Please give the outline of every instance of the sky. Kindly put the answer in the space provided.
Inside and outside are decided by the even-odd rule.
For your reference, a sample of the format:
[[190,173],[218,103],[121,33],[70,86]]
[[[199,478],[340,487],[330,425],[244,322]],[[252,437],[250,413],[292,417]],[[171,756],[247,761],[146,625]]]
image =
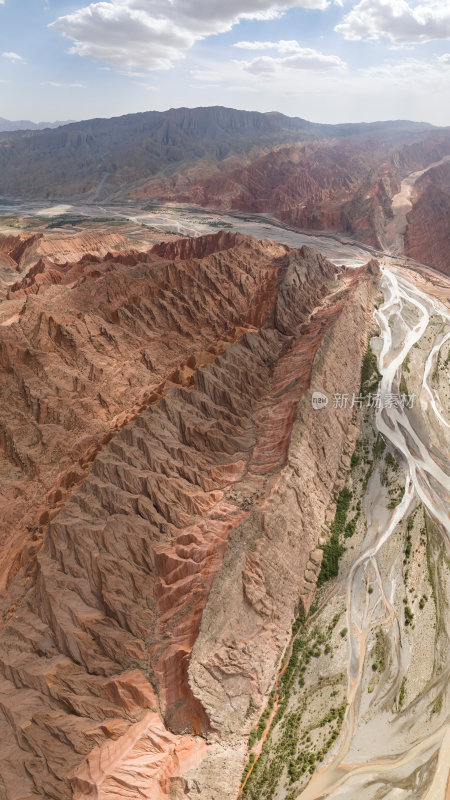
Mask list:
[[425,121],[438,125],[450,125],[450,0],[273,0],[106,0],[91,3],[81,0],[0,0],[0,116],[11,120],[30,119],[34,122],[116,116],[140,111],[215,105],[259,111],[278,111],[313,121],[334,123],[398,119]]

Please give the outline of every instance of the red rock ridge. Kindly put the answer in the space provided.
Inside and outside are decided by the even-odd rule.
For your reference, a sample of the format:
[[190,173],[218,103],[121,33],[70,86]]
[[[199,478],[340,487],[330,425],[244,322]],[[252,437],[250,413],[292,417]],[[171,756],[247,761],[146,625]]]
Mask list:
[[[233,743],[227,772],[213,774],[228,796],[240,774],[245,713],[251,696],[262,698],[289,631],[299,594],[307,606],[313,586],[305,579],[350,429],[348,414],[337,428],[332,416],[311,418],[306,395],[313,377],[325,369],[324,388],[330,391],[345,371],[351,389],[366,342],[373,274],[365,269],[345,275],[308,247],[296,252],[280,245],[222,233],[153,250],[139,260],[136,252],[70,265],[64,274],[78,274],[76,281],[40,285],[38,294],[11,293],[24,301],[18,320],[0,328],[0,385],[6,401],[1,440],[5,498],[3,518],[9,520],[3,541],[5,561],[0,640],[0,757],[6,766],[5,796],[85,797],[184,797],[190,790],[187,775],[198,770],[201,797],[209,797],[210,785],[200,772],[220,747]],[[335,425],[335,437],[323,444],[326,468],[314,506],[311,469],[321,467],[321,456],[311,461],[327,426]],[[351,338],[342,352],[342,329]],[[232,714],[222,693],[234,698]],[[335,350],[341,348],[341,372]]]
[[[38,292],[41,284],[60,283],[78,279],[83,272],[83,264],[88,263],[93,264],[99,260],[132,250],[137,254],[143,250],[147,251],[157,236],[143,229],[140,239],[128,234],[126,228],[121,228],[122,234],[100,226],[93,230],[85,230],[70,232],[59,229],[48,230],[42,222],[43,232],[37,233],[6,234],[0,232],[0,299],[10,292],[12,286],[14,293],[22,288],[25,294]],[[34,224],[39,224],[35,219]]]
[[16,269],[19,267],[27,250],[43,236],[40,233],[36,234],[22,233],[16,235],[12,234],[10,235],[0,234],[0,264],[4,264],[12,266]]
[[378,245],[377,230],[374,220],[377,214],[383,215],[383,206],[389,203],[392,191],[391,176],[386,163],[390,149],[373,142],[341,143],[332,141],[328,143],[299,144],[280,147],[236,168],[217,170],[209,177],[199,177],[197,173],[176,174],[171,178],[150,181],[131,194],[132,198],[155,197],[162,201],[178,201],[198,204],[207,207],[273,214],[276,218],[302,228],[321,230],[338,230],[358,234],[360,238],[374,245]]
[[413,192],[412,200],[413,206],[407,218],[408,224],[405,237],[405,253],[420,262],[436,268],[445,274],[450,276],[450,162],[428,170],[416,183]]

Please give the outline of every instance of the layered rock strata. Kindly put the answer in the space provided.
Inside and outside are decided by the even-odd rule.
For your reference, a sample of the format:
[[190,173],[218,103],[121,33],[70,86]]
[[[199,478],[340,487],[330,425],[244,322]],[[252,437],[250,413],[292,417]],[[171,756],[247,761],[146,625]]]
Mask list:
[[405,253],[418,261],[434,267],[445,274],[450,276],[450,163],[445,163],[431,169],[415,182],[412,197],[412,208],[407,217],[407,226],[405,238]]
[[392,199],[399,190],[401,178],[438,160],[450,152],[450,138],[448,133],[424,135],[422,141],[408,144],[391,141],[387,133],[379,139],[367,137],[333,139],[329,141],[301,142],[278,147],[240,163],[226,163],[219,168],[206,164],[190,164],[164,177],[152,176],[127,193],[130,199],[152,198],[164,202],[187,202],[211,208],[268,214],[286,223],[303,229],[341,232],[382,250],[386,225],[392,218]]
[[38,291],[41,283],[45,285],[62,282],[64,274],[78,263],[78,275],[83,274],[84,259],[103,260],[107,255],[112,256],[124,251],[148,249],[149,245],[145,240],[145,231],[141,231],[144,241],[140,240],[133,236],[99,227],[95,230],[85,230],[70,232],[59,229],[49,231],[47,223],[41,223],[43,231],[36,233],[25,232],[15,233],[0,232],[0,299],[4,298],[12,286],[16,289],[23,279],[24,288],[32,283],[34,292]]
[[317,544],[327,518],[333,491],[355,439],[351,409],[313,411],[310,390],[357,392],[376,282],[376,266],[344,272],[307,247],[300,251],[234,234],[221,234],[154,247],[146,254],[134,252],[65,265],[57,282],[36,283],[36,271],[10,290],[11,317],[0,328],[2,419],[1,436],[2,502],[2,618],[0,634],[0,787],[4,798],[214,798],[233,797],[239,782],[248,728],[270,685],[299,603],[308,609],[321,560]]
[[302,143],[277,148],[251,161],[218,171],[204,168],[202,175],[193,167],[162,179],[152,179],[130,193],[131,198],[153,197],[163,201],[179,201],[198,204],[207,207],[270,214],[282,221],[304,229],[345,231],[374,246],[379,246],[379,234],[384,222],[384,217],[396,188],[396,173],[388,159],[391,147],[386,143],[377,145],[373,142],[332,142],[316,144]]

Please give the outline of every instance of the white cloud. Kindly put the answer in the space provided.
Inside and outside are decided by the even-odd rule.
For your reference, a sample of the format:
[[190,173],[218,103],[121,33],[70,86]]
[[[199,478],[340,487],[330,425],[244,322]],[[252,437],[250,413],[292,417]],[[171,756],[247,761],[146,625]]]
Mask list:
[[14,62],[24,62],[24,60],[21,56],[14,52],[2,52],[2,57],[6,58]]
[[268,41],[260,42],[262,41],[242,41],[234,44],[234,47],[247,50],[256,50],[254,51],[273,49],[281,53],[297,52],[300,46],[298,42],[294,40],[280,40],[276,42]]
[[128,70],[124,70],[126,71],[121,71],[120,74],[126,77],[140,78],[144,78],[146,77],[146,73],[144,72],[140,72]]
[[148,0],[103,0],[80,8],[72,13],[58,18],[51,26],[73,41],[71,53],[98,60],[126,69],[167,69],[199,40],[209,35],[226,32],[243,19],[274,19],[288,9],[298,7],[324,10],[330,5],[330,0],[224,0]]
[[86,88],[84,84],[80,83],[65,83],[50,81],[41,82],[41,86],[46,86],[54,88]]
[[439,62],[445,66],[450,66],[450,53],[448,53],[438,57]]
[[418,2],[403,0],[361,0],[344,18],[342,22],[335,27],[336,31],[340,33],[348,40],[375,39],[386,37],[399,44],[421,43],[433,40],[450,38],[450,5],[448,0],[423,0]]
[[294,70],[306,70],[325,71],[345,67],[344,63],[338,56],[325,54],[311,48],[304,48],[296,41],[289,41],[281,40],[277,42],[240,42],[235,46],[250,50],[275,50],[281,55],[277,56],[260,56],[250,61],[237,62],[247,71],[255,75],[277,73]]
[[261,57],[250,62],[243,62],[243,66],[247,71],[257,75],[266,74],[288,70],[305,70],[326,71],[331,69],[342,68],[345,64],[338,56],[326,56],[315,51],[306,49],[297,55],[282,58],[270,57]]
[[[398,62],[384,62],[361,71],[362,76],[369,79],[381,79],[394,82],[408,82],[412,80],[416,83],[419,81],[423,83],[437,76],[436,67],[431,63],[413,58],[411,58]],[[443,74],[439,73],[440,77]]]
[[[416,101],[425,104],[433,96],[448,94],[448,74],[446,65],[435,59],[433,63],[411,57],[399,60],[389,59],[379,64],[351,71],[337,56],[330,56],[298,46],[299,53],[278,57],[265,55],[248,61],[234,60],[225,64],[206,64],[191,71],[192,77],[201,84],[220,83],[223,91],[228,90],[261,92],[261,75],[264,81],[264,96],[268,98],[267,106],[281,110],[281,99],[291,97],[293,103],[310,94],[322,114],[322,121],[331,121],[323,112],[321,95],[335,99],[341,97],[347,101],[346,114],[336,112],[335,119],[386,119],[386,112],[382,112],[383,92],[389,99],[396,98],[392,103],[394,118],[411,118],[411,109],[403,99],[414,97]],[[369,109],[372,94],[376,95],[379,103],[377,111],[359,115],[362,98],[366,98]],[[301,115],[314,120],[318,113],[308,115],[304,110]],[[290,113],[288,104],[284,107],[285,113]],[[395,103],[399,105],[395,116]],[[427,119],[425,111],[422,118]]]
[[192,88],[204,90],[210,89],[221,88],[219,84],[215,83],[210,83],[208,84],[190,84],[188,88]]

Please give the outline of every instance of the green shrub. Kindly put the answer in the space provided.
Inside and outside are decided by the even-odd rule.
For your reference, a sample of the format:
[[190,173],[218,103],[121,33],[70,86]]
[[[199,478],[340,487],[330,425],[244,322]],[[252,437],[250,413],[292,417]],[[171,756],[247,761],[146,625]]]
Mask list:
[[394,457],[389,451],[386,455],[385,460],[386,465],[391,468],[394,469],[398,468],[398,466],[397,462]]
[[249,737],[248,744],[248,748],[251,749],[254,745],[257,739],[257,733],[256,729],[252,729],[252,730]]
[[352,469],[356,467],[359,464],[360,460],[360,456],[355,450],[352,455],[351,458],[351,467]]
[[384,452],[386,448],[386,444],[384,438],[379,433],[373,447],[373,452],[375,459],[379,459]]
[[413,622],[414,615],[409,605],[407,603],[404,608],[405,620],[405,625],[409,625]]
[[345,486],[340,493],[337,502],[335,516],[334,520],[331,526],[331,536],[329,540],[323,548],[323,558],[318,581],[319,586],[332,578],[337,577],[339,570],[339,559],[346,550],[340,542],[340,536],[343,532],[346,524],[347,514],[352,498],[352,492]]
[[347,538],[351,538],[354,534],[356,530],[357,521],[358,521],[360,514],[358,513],[346,526],[344,530],[344,537]]
[[372,390],[376,388],[381,377],[378,369],[376,356],[373,351],[369,342],[363,358],[361,372],[360,392],[363,393],[367,390]]

